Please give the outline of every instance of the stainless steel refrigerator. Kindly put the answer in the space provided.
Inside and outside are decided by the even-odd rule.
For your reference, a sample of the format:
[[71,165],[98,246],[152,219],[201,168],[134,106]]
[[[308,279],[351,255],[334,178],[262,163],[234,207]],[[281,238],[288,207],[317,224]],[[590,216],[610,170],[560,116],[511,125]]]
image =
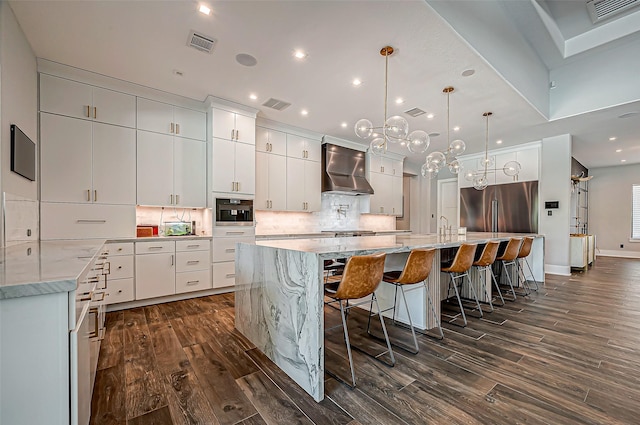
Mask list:
[[489,186],[480,192],[472,187],[460,189],[460,225],[467,228],[467,231],[488,232],[538,233],[538,181],[527,181]]

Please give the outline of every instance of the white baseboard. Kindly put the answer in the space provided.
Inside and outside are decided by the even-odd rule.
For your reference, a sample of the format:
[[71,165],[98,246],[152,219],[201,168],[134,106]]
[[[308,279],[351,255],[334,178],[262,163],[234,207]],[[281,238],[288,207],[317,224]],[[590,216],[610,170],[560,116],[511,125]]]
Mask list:
[[227,287],[225,288],[218,288],[205,290],[201,291],[178,294],[162,297],[139,300],[109,305],[107,307],[107,312],[118,311],[126,309],[141,307],[162,303],[177,301],[193,298],[220,294],[224,293],[235,292],[235,287]]
[[570,276],[571,274],[571,270],[570,266],[553,265],[549,264],[544,264],[545,270],[545,274],[550,274],[566,276]]
[[596,256],[618,257],[625,258],[636,258],[640,259],[640,251],[630,251],[610,250],[598,250]]

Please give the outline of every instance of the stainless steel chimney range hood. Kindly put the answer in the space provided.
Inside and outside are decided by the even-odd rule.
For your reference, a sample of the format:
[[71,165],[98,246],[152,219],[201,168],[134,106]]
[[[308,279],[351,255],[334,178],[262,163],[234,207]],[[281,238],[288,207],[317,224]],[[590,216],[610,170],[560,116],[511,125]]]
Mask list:
[[373,194],[374,190],[366,179],[366,168],[365,153],[352,149],[328,143],[322,144],[322,193],[333,193],[351,195],[358,195]]

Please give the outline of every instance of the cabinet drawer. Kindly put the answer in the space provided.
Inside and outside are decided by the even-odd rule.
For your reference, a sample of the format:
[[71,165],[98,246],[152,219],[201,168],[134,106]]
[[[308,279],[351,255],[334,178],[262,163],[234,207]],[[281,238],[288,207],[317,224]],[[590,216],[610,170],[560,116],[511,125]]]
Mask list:
[[212,267],[212,278],[213,288],[219,288],[231,286],[235,286],[235,261],[229,261],[231,262],[214,263]]
[[110,256],[107,261],[109,265],[109,273],[107,277],[108,281],[116,279],[133,278],[134,276],[134,267],[133,254],[128,256]]
[[109,280],[107,288],[105,291],[104,303],[108,304],[112,304],[130,301],[134,300],[134,278],[123,279]]
[[41,202],[41,240],[68,239],[87,239],[98,238],[102,239],[115,238],[125,238],[134,237],[136,224],[135,206],[84,204],[62,203],[53,203]]
[[175,252],[175,241],[155,241],[153,242],[136,242],[135,247],[136,254],[143,254],[166,253],[171,253]]
[[210,289],[212,286],[209,267],[205,270],[201,270],[185,272],[176,274],[176,293],[182,293]]
[[210,262],[209,251],[195,251],[193,252],[180,252],[176,254],[177,261],[176,262],[176,270],[178,273],[187,271],[208,269]]
[[219,226],[213,228],[213,235],[217,237],[238,237],[255,236],[255,228],[252,226],[245,226],[247,227],[237,226],[229,227],[223,226]]
[[255,241],[255,237],[240,237],[238,238],[215,238],[213,241],[213,263],[218,262],[235,261],[236,243],[251,243]]
[[134,242],[127,242],[125,243],[109,243],[105,244],[103,251],[110,257],[114,256],[129,255],[134,254]]
[[194,240],[176,241],[176,251],[178,252],[195,251],[210,250],[211,240],[207,239],[208,240]]

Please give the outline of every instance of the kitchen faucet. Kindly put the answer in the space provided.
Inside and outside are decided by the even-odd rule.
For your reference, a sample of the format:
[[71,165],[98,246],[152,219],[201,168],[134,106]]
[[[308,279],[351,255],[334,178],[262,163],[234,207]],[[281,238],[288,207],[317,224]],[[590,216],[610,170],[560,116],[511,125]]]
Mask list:
[[442,223],[443,219],[445,223],[440,225],[441,231],[442,232],[440,232],[442,236],[446,236],[447,228],[449,231],[450,236],[451,234],[451,228],[448,224],[448,220],[444,215],[440,216],[441,223]]

